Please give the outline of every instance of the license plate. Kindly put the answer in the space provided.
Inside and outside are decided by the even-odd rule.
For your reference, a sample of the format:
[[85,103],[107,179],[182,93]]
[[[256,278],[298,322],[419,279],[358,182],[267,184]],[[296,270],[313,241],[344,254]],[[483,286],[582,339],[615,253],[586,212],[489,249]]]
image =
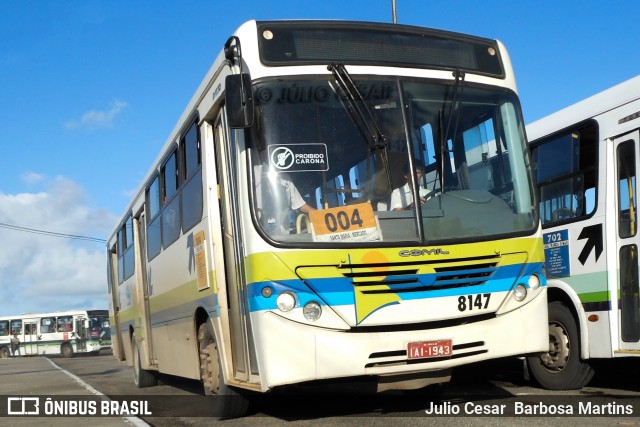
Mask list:
[[440,357],[447,357],[452,355],[452,340],[439,340],[435,341],[413,342],[409,343],[407,349],[408,359],[416,359]]

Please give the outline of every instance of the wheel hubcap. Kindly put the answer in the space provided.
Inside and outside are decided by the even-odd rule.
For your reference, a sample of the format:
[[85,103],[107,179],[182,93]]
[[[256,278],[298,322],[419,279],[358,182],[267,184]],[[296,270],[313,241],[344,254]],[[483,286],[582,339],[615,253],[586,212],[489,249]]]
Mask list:
[[566,329],[560,324],[556,322],[549,323],[549,352],[541,356],[541,360],[546,368],[551,371],[560,371],[565,368],[569,360],[570,352],[569,338]]

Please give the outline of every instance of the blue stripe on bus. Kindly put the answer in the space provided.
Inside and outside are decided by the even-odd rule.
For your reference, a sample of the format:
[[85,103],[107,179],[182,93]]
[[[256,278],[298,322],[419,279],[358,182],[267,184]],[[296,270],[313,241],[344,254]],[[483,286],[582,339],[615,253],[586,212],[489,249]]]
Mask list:
[[[271,310],[276,309],[276,296],[282,292],[291,291],[296,294],[299,304],[303,305],[312,300],[316,301],[323,305],[355,305],[355,288],[353,280],[345,277],[323,278],[306,279],[308,286],[301,279],[285,280],[277,282],[266,281],[249,284],[247,290],[248,294],[250,311]],[[417,290],[401,292],[396,294],[400,300],[413,300],[465,295],[471,293],[483,293],[506,292],[510,291],[516,283],[516,279],[520,277],[519,283],[527,284],[528,277],[533,273],[541,270],[542,263],[528,263],[511,265],[497,268],[491,277],[482,284],[456,287],[454,286],[469,281],[469,279],[438,280],[438,285],[433,285],[437,277],[443,277],[442,273],[400,276],[402,278],[416,280],[420,282],[412,285],[402,284],[380,284],[388,287],[393,294],[393,288],[400,289],[413,287]],[[271,287],[273,296],[269,297],[262,296],[261,292],[264,287]],[[453,287],[438,289],[442,284]],[[400,278],[394,276],[394,281]],[[547,285],[543,280],[542,286]]]

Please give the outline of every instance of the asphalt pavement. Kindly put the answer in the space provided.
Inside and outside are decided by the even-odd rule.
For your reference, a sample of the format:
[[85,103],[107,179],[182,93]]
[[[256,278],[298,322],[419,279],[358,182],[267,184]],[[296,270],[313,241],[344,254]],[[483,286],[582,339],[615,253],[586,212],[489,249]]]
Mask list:
[[[136,417],[126,416],[82,416],[88,413],[95,412],[99,413],[101,401],[109,399],[76,376],[62,369],[51,360],[45,357],[18,357],[12,358],[0,359],[0,425],[21,426],[33,426],[43,422],[43,417],[47,418],[46,425],[68,427],[94,425],[110,427],[115,426],[148,426],[145,422]],[[79,414],[75,416],[49,415],[54,414]],[[54,397],[58,402],[47,401],[47,397]],[[25,415],[13,416],[21,412],[29,412]]]

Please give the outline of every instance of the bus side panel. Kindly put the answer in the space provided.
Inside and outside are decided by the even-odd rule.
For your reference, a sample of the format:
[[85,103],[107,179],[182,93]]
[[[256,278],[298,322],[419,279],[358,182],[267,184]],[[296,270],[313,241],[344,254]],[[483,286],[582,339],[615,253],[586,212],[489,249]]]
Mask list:
[[124,359],[129,367],[133,365],[131,337],[135,329],[136,320],[138,315],[136,311],[133,299],[135,294],[135,281],[134,276],[119,285],[118,294],[119,305],[120,309],[118,313],[118,323],[119,327],[118,334],[118,340],[122,347],[121,354],[124,354]]
[[193,241],[193,234],[201,230],[200,224],[171,244],[152,260],[148,262],[151,294],[150,299],[151,320],[153,339],[156,344],[156,353],[159,371],[164,373],[198,379],[200,378],[200,372],[197,337],[194,324],[194,313],[199,304],[199,299],[211,294],[212,289],[198,290]]

